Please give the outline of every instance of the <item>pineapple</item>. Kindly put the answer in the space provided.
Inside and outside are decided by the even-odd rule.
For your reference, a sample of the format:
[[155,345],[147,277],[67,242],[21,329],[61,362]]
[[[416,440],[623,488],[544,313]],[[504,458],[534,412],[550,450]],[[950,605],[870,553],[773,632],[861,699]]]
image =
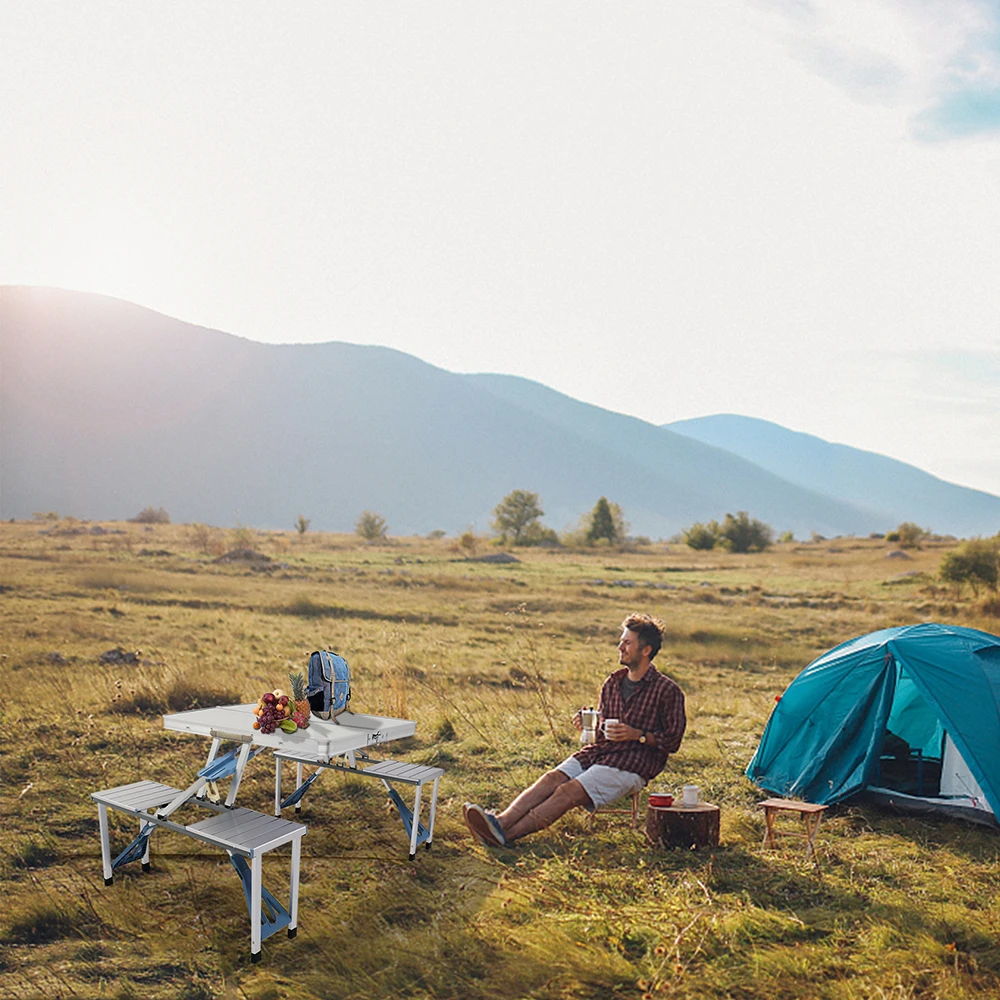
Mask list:
[[306,688],[305,678],[301,672],[290,672],[288,676],[291,688],[294,707],[292,718],[300,728],[306,728],[311,713],[309,702],[305,694]]

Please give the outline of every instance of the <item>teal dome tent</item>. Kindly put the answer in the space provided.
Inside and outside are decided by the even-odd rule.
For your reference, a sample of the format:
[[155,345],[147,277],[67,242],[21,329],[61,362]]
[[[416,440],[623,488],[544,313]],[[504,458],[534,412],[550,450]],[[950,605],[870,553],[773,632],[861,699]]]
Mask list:
[[834,803],[863,792],[878,801],[908,810],[938,812],[997,826],[1000,813],[1000,637],[971,628],[928,623],[876,631],[837,646],[806,667],[780,696],[746,774],[756,785],[775,794],[820,804]]

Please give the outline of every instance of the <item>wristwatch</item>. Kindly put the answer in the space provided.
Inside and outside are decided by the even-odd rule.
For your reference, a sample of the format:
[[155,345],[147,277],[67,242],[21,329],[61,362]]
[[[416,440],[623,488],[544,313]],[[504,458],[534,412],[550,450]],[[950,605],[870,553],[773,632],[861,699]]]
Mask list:
[[645,730],[643,730],[638,740],[639,743],[644,744],[647,742],[647,738]]

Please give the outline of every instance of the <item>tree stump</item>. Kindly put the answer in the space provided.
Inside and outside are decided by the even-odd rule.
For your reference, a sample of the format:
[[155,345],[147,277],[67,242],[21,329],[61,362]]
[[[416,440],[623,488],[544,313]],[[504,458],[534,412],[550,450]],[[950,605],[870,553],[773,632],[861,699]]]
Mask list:
[[648,807],[645,834],[650,845],[666,848],[693,848],[719,846],[721,810],[718,806],[706,803],[701,803],[695,806]]

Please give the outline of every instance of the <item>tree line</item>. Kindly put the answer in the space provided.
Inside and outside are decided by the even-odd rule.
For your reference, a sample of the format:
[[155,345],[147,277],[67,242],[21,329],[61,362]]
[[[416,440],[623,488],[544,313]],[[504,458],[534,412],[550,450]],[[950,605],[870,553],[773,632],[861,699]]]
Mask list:
[[[578,526],[561,536],[541,523],[544,513],[539,493],[517,488],[504,497],[493,510],[492,526],[500,544],[518,546],[560,545],[623,546],[628,540],[629,526],[619,505],[601,496],[590,511],[582,516]],[[695,522],[681,532],[678,539],[694,550],[719,549],[735,553],[761,552],[774,543],[774,528],[744,511],[735,514],[727,513],[722,521]],[[995,592],[1000,586],[1000,536],[1000,532],[995,537],[967,539],[943,556],[939,569],[940,579],[960,589],[968,585],[977,596],[981,587]],[[386,519],[375,511],[364,510],[355,522],[355,533],[368,543],[387,540],[389,527]],[[904,548],[915,548],[931,533],[912,522],[904,522],[881,537]],[[141,524],[170,524],[170,516],[164,508],[148,506],[128,521]],[[459,548],[472,556],[483,540],[470,529],[458,537]],[[299,513],[294,526],[301,536],[308,531],[312,521]],[[59,520],[58,512],[34,513],[35,520]],[[792,532],[785,532],[778,541],[793,541]],[[192,525],[194,529],[210,530],[201,525]],[[443,537],[445,532],[435,532],[434,537]]]

